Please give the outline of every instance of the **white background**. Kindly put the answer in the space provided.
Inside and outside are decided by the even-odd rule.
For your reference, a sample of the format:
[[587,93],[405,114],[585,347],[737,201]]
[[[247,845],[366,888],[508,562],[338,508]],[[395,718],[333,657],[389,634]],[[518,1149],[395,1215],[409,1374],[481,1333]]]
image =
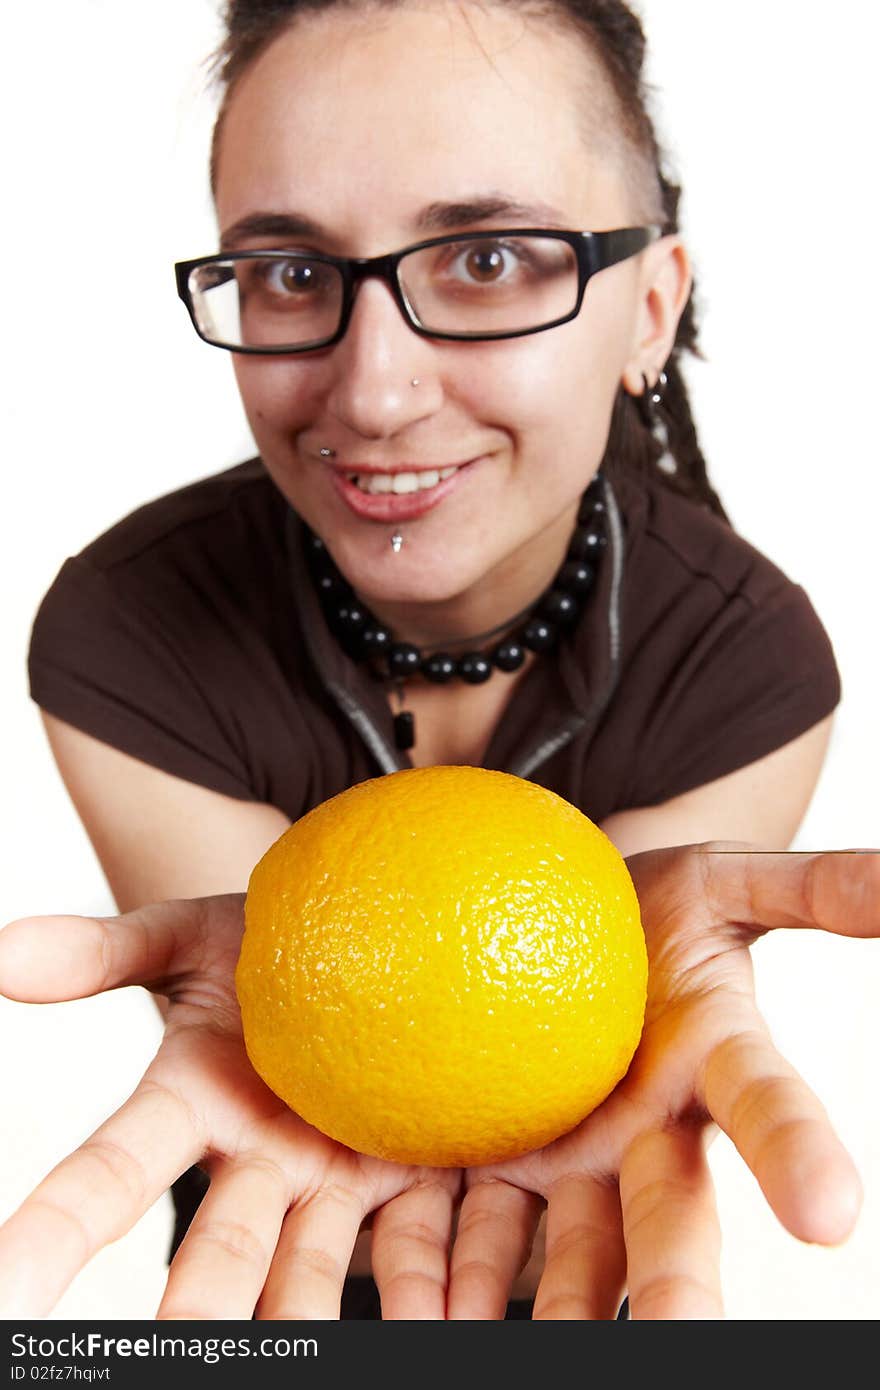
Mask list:
[[[218,35],[214,0],[132,6],[113,0],[49,0],[40,6],[15,6],[7,23],[3,103],[5,215],[2,304],[4,501],[0,561],[2,756],[0,921],[40,912],[110,913],[109,892],[48,755],[24,675],[30,621],[61,561],[142,501],[239,460],[251,451],[227,356],[199,344],[173,291],[172,261],[215,249],[205,169],[212,108],[201,63]],[[877,530],[880,507],[877,384],[876,56],[880,31],[875,0],[741,0],[735,7],[696,0],[644,0],[661,130],[686,190],[683,221],[698,271],[706,361],[691,372],[697,415],[713,478],[738,528],[807,589],[834,642],[845,690],[827,765],[796,848],[878,846]],[[765,939],[755,950],[759,993],[778,1041],[822,1097],[865,1177],[866,1201],[857,1233],[838,1251],[802,1247],[781,1230],[725,1138],[712,1149],[725,1236],[723,1273],[730,1318],[875,1318],[880,1310],[880,1118],[876,1081],[880,946],[802,933]],[[143,992],[129,989],[103,999],[36,1008],[0,1001],[3,1136],[0,1145],[0,1217],[129,1093],[158,1042],[159,1025]],[[164,1197],[128,1236],[93,1261],[55,1310],[54,1317],[153,1317],[161,1291],[171,1203]]]

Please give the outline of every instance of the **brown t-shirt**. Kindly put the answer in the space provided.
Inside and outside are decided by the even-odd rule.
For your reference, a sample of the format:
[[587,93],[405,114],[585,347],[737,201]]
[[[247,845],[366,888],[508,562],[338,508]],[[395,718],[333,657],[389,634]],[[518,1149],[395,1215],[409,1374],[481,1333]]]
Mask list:
[[[62,566],[35,619],[29,661],[32,698],[45,710],[151,765],[233,797],[271,803],[293,819],[355,782],[410,763],[393,743],[392,716],[381,683],[346,656],[328,630],[304,564],[302,525],[256,458],[174,492],[135,511]],[[762,757],[803,732],[834,709],[841,691],[832,648],[804,592],[714,515],[655,483],[622,477],[606,487],[610,541],[578,625],[552,654],[536,661],[515,691],[487,748],[484,765],[517,773],[557,791],[598,822],[614,811],[662,802]]]

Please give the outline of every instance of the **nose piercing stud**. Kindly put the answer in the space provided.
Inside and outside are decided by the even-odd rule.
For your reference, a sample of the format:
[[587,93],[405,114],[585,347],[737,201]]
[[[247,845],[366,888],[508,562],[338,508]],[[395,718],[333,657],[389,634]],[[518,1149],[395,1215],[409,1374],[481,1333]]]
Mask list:
[[419,386],[420,382],[419,378],[415,377],[411,379],[411,386],[415,388]]
[[319,455],[324,458],[332,458],[336,456],[336,451],[328,447],[321,447],[319,451]]
[[403,538],[399,533],[395,533],[391,538],[390,542],[392,550],[395,554],[399,553],[402,548],[404,543]]

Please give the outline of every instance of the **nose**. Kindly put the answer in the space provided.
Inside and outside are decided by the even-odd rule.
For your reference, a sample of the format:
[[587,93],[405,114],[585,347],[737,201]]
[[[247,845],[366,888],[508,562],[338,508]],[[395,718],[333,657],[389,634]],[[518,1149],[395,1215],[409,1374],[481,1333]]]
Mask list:
[[433,414],[442,400],[442,388],[436,359],[437,345],[415,333],[404,318],[389,287],[377,279],[368,278],[356,287],[351,315],[345,335],[328,356],[332,378],[327,400],[328,411],[349,429],[363,437],[373,439],[386,438]]

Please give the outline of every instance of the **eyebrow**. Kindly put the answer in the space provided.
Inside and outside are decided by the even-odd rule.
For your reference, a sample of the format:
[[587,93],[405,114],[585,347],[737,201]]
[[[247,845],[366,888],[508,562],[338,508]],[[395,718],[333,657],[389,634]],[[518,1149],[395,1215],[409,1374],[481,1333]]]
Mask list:
[[[449,231],[497,218],[516,219],[525,224],[562,229],[568,224],[560,211],[543,203],[524,202],[504,194],[490,194],[476,199],[431,203],[422,209],[413,223],[416,232],[426,234]],[[287,239],[301,237],[332,240],[332,233],[318,221],[295,212],[255,212],[240,219],[224,230],[220,240],[221,250],[227,250],[250,238]]]
[[416,218],[416,228],[422,232],[452,230],[461,225],[486,221],[496,217],[516,218],[526,222],[563,228],[568,223],[560,211],[543,203],[527,203],[504,194],[492,194],[473,200],[431,203]]

